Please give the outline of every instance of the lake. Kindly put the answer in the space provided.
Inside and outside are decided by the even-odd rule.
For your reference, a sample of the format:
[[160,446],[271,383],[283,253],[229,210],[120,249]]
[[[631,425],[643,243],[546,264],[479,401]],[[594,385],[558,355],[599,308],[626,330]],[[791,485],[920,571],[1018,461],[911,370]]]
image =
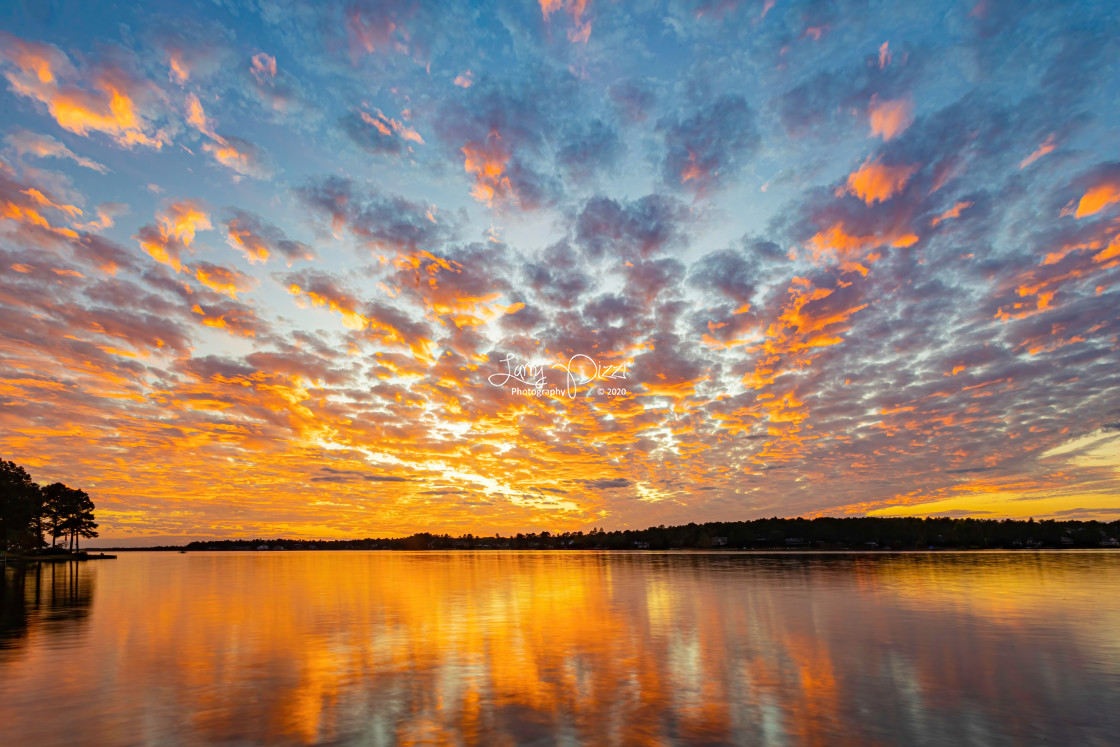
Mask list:
[[0,743],[7,745],[522,745],[885,745],[1120,744],[1120,551],[1098,551],[838,554],[529,552],[309,552],[119,553],[119,559],[5,570],[0,599]]

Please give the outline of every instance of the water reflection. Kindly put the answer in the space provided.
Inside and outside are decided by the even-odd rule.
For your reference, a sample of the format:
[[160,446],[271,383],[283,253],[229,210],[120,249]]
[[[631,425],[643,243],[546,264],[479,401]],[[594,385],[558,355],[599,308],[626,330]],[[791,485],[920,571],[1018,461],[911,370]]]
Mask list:
[[16,565],[6,568],[0,583],[0,667],[19,653],[27,643],[23,639],[32,634],[61,641],[77,636],[88,621],[94,590],[94,574],[80,572],[81,564],[74,562],[55,562],[28,566]]
[[938,744],[1111,743],[1120,731],[1120,575],[1120,554],[1084,553],[877,555],[598,554],[597,553],[306,553],[122,554],[119,560],[82,564],[17,584],[7,571],[0,643],[0,718],[15,744],[69,744],[76,724],[86,744],[810,744]]

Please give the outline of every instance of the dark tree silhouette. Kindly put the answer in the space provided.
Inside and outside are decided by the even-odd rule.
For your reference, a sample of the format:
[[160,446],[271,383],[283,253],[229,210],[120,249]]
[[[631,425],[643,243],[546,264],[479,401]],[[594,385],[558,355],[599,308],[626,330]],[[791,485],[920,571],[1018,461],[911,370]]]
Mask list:
[[61,520],[56,531],[69,537],[69,545],[71,550],[80,550],[80,537],[90,538],[98,536],[96,529],[98,525],[94,520],[94,505],[88,494],[79,489],[74,489],[63,486],[61,505],[59,510],[61,515]]
[[44,529],[51,535],[51,546],[55,548],[58,537],[63,534],[62,524],[65,517],[64,512],[68,496],[72,489],[61,483],[56,482],[42,488],[44,501],[42,522]]
[[43,545],[40,522],[43,508],[43,497],[40,488],[23,468],[13,462],[0,460],[0,546],[4,549],[36,549]]
[[84,491],[55,483],[42,488],[34,482],[24,468],[12,462],[0,460],[0,549],[28,551],[44,548],[43,531],[49,532],[52,538],[51,546],[55,547],[58,537],[67,536],[70,549],[80,549],[80,539],[98,537],[97,524],[94,520],[94,503]]

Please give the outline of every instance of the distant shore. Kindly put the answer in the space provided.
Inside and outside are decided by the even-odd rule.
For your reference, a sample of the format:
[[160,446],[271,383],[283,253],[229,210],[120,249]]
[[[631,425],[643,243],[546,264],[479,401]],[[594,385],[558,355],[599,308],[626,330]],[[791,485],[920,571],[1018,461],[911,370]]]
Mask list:
[[151,545],[143,547],[107,547],[98,549],[118,551],[177,551],[398,550],[657,550],[853,551],[1006,550],[1120,548],[1120,522],[951,518],[946,517],[852,518],[821,517],[812,519],[782,518],[651,527],[640,530],[520,533],[509,536],[459,535],[420,533],[400,538],[324,539],[266,538],[195,541],[180,545]]
[[[463,552],[593,552],[633,554],[642,553],[744,554],[777,555],[815,554],[819,555],[864,554],[977,553],[1004,552],[1082,552],[1090,550],[1120,549],[1106,546],[1092,547],[1037,547],[1031,548],[983,547],[873,548],[848,547],[746,548],[731,547],[709,548],[667,548],[654,550],[633,548],[606,548],[602,547],[565,549],[555,548],[501,548],[485,547],[463,548],[435,548],[406,550],[394,548],[347,549],[287,547],[269,548],[268,552]],[[185,554],[203,552],[266,552],[259,548],[188,548],[177,546],[160,546],[156,547],[108,547],[104,549],[116,553],[143,552],[161,552]],[[103,556],[92,556],[81,560],[96,559]],[[117,555],[103,555],[107,559]]]

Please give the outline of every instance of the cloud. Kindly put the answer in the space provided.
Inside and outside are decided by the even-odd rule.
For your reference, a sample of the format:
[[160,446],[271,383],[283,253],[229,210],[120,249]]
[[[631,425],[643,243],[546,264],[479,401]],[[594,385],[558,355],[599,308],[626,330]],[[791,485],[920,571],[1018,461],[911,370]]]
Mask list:
[[[693,264],[689,273],[689,283],[705,291],[715,291],[732,302],[738,310],[748,311],[758,286],[765,280],[757,259],[748,252],[729,249],[710,253]],[[776,245],[764,248],[777,250]]]
[[5,139],[10,148],[14,150],[19,157],[48,158],[58,158],[72,160],[80,166],[104,174],[109,171],[108,167],[91,159],[77,155],[62,143],[52,137],[21,129],[17,130],[7,135]]
[[272,167],[268,156],[262,148],[244,139],[222,134],[215,142],[203,144],[203,150],[211,155],[216,161],[239,174],[262,180],[270,178],[272,174]]
[[289,239],[281,229],[259,217],[246,211],[237,209],[228,209],[223,223],[226,229],[229,246],[243,253],[250,262],[265,262],[274,254],[280,255],[289,265],[298,260],[312,260],[316,258],[316,252],[310,246],[301,242]]
[[595,279],[580,268],[579,255],[567,242],[560,242],[545,248],[538,259],[529,259],[523,264],[522,272],[531,289],[544,301],[550,305],[569,307],[578,302],[581,296],[595,285]]
[[868,107],[868,115],[872,136],[880,137],[885,141],[889,141],[901,135],[913,122],[913,105],[909,99],[882,100],[874,94]]
[[341,470],[324,466],[319,469],[320,474],[310,478],[311,482],[349,483],[354,482],[411,482],[412,478],[400,476],[368,473],[346,470]]
[[1110,517],[1120,514],[1120,507],[1101,507],[1099,508],[1075,508],[1046,512],[1043,514],[1048,518],[1076,520],[1107,520],[1103,517]]
[[[191,306],[192,317],[205,327],[220,329],[241,337],[256,337],[268,329],[260,321],[251,307],[233,300],[215,298],[211,300],[201,300]],[[216,286],[224,291],[232,286],[222,286],[218,277],[211,277],[209,283],[204,282],[203,285]]]
[[157,214],[155,223],[142,226],[134,238],[147,253],[159,262],[170,265],[178,272],[182,269],[181,257],[183,252],[188,249],[194,240],[196,232],[211,229],[212,227],[207,209],[200,202],[192,200],[179,200],[171,203]]
[[418,359],[430,362],[433,334],[426,322],[414,320],[405,309],[376,300],[365,300],[346,286],[342,280],[326,272],[310,270],[288,274],[282,279],[292,296],[307,299],[311,305],[324,307],[340,315],[344,327],[386,345],[396,345],[407,349]]
[[[971,516],[1048,499],[1058,510],[1116,493],[1115,469],[1077,453],[1053,451],[1091,434],[1108,437],[1117,417],[1093,393],[1118,391],[1116,168],[1108,153],[1108,17],[1102,6],[989,4],[983,24],[964,12],[897,36],[897,16],[856,19],[859,3],[672,2],[661,16],[627,3],[586,5],[579,21],[595,23],[587,43],[568,44],[574,7],[533,5],[493,15],[467,5],[355,0],[344,7],[264,6],[260,18],[205,12],[164,20],[125,7],[114,28],[75,47],[5,48],[0,73],[33,93],[11,92],[15,120],[34,120],[75,91],[104,112],[106,69],[123,70],[135,131],[178,147],[121,150],[126,131],[87,127],[81,135],[51,121],[9,127],[0,166],[0,451],[35,455],[42,473],[97,486],[107,531],[301,531],[334,536],[439,527],[450,533],[658,525],[753,514],[921,512],[951,501]],[[627,362],[626,394],[567,397],[521,397],[487,382],[508,354],[546,367],[580,352],[605,365]],[[153,213],[150,181],[170,197],[148,218],[129,224],[122,205]],[[206,189],[221,210],[185,199],[184,184]],[[452,490],[486,497],[469,503],[418,494]],[[330,146],[350,137],[352,162],[332,160]],[[237,132],[238,123],[265,117],[268,127]],[[230,176],[298,175],[230,183]],[[59,43],[52,29],[33,30],[45,42]]]
[[633,482],[624,478],[602,478],[591,480],[577,480],[578,483],[589,489],[598,490],[605,490],[623,488],[631,486]]
[[561,185],[548,173],[559,135],[571,131],[568,124],[580,102],[579,91],[572,76],[547,67],[531,69],[513,79],[500,82],[491,77],[480,78],[470,88],[462,90],[439,105],[432,123],[435,134],[470,180],[470,193],[477,201],[496,208],[532,211],[555,203],[561,192]]
[[216,140],[220,138],[214,130],[214,124],[207,116],[198,97],[193,92],[187,95],[186,122],[209,138]]
[[272,173],[271,161],[265,151],[255,144],[241,138],[220,134],[215,129],[217,124],[207,116],[198,97],[192,93],[187,96],[186,122],[212,142],[203,142],[202,149],[222,165],[242,176],[247,176],[258,179],[268,179]]
[[1073,212],[1074,217],[1079,219],[1097,214],[1108,207],[1120,201],[1120,164],[1113,163],[1101,166],[1095,169],[1093,173],[1083,179],[1087,184],[1084,193],[1078,201],[1076,208]]
[[343,27],[346,31],[351,57],[356,59],[364,55],[390,53],[411,54],[415,36],[410,29],[414,9],[404,2],[391,0],[379,3],[355,2],[346,7]]
[[541,11],[545,21],[549,21],[552,14],[562,8],[569,17],[571,26],[567,32],[568,39],[573,42],[580,43],[587,43],[592,29],[592,23],[585,15],[589,4],[588,0],[540,0]]
[[138,145],[158,149],[170,143],[170,135],[157,124],[163,117],[162,96],[156,87],[133,72],[124,57],[104,60],[86,70],[76,68],[65,53],[53,45],[23,40],[5,32],[0,32],[0,61],[4,62],[4,75],[13,93],[39,101],[62,128],[79,135],[95,132],[105,134],[122,147],[131,148]]
[[354,294],[341,286],[332,276],[322,272],[305,271],[298,273],[290,273],[283,280],[292,296],[305,296],[315,306],[323,306],[334,312],[340,313],[345,327],[352,330],[361,331],[367,328],[369,320],[359,312],[361,304]]
[[41,180],[26,179],[0,159],[0,225],[12,236],[23,242],[43,248],[52,247],[80,237],[72,226],[84,213],[77,205],[67,203],[64,198],[54,193],[57,188],[65,189],[65,183],[48,184]]
[[379,109],[371,113],[363,110],[354,110],[340,119],[339,124],[345,134],[356,144],[368,152],[376,154],[398,154],[412,151],[415,146],[424,145],[424,140],[414,128],[398,119],[387,117]]
[[623,117],[631,123],[645,122],[657,104],[657,97],[651,85],[640,79],[630,79],[621,81],[610,86],[608,90],[608,94],[612,102]]
[[233,34],[217,21],[180,17],[171,22],[164,23],[158,22],[156,27],[145,30],[145,35],[167,65],[169,81],[179,85],[207,82],[232,66],[235,59]]
[[1038,148],[1020,162],[1019,168],[1021,170],[1032,164],[1055,150],[1057,146],[1057,142],[1055,137],[1055,133],[1050,133],[1044,142],[1040,144]]
[[600,257],[606,254],[621,258],[631,258],[656,254],[667,249],[678,247],[686,243],[685,225],[688,219],[688,211],[679,201],[671,197],[653,194],[628,203],[605,197],[593,197],[584,204],[576,219],[576,241],[592,257]]
[[520,201],[511,181],[509,171],[509,164],[512,154],[502,143],[500,134],[491,132],[483,142],[474,141],[466,143],[462,149],[464,160],[464,170],[474,178],[474,185],[470,193],[477,200],[492,206],[495,202],[516,204]]
[[666,150],[661,169],[666,185],[701,193],[735,176],[746,160],[757,148],[760,140],[755,121],[755,115],[741,96],[725,95],[700,108],[685,119],[667,118],[658,123],[663,134]]
[[561,143],[556,155],[557,162],[567,173],[570,178],[577,180],[587,180],[600,170],[610,170],[620,161],[625,149],[618,132],[601,120],[594,119],[585,126],[571,129]]
[[235,299],[237,293],[250,291],[258,285],[257,279],[233,269],[207,262],[199,262],[188,268],[193,272],[200,283],[218,293],[225,294]]
[[259,83],[276,77],[277,73],[277,66],[275,57],[263,52],[253,55],[251,62],[251,72],[253,76]]
[[881,157],[873,160],[869,157],[858,170],[849,175],[845,191],[858,197],[869,205],[886,201],[902,190],[913,175],[920,168],[918,164],[884,165]]
[[259,52],[251,56],[248,68],[249,76],[249,86],[259,101],[267,107],[276,118],[304,126],[315,125],[320,118],[320,111],[314,107],[304,87],[297,78],[286,70],[280,68],[275,57],[264,52]]
[[892,51],[892,64],[880,66],[878,49],[858,62],[839,68],[823,65],[811,66],[804,77],[795,85],[772,98],[770,107],[777,115],[788,135],[798,138],[816,134],[831,141],[851,132],[858,121],[870,121],[873,136],[891,140],[903,133],[912,120],[911,92],[929,66],[928,53],[921,49],[914,53],[901,44],[898,49]]
[[319,214],[328,218],[334,231],[339,232],[346,228],[370,248],[410,253],[415,253],[438,246],[455,235],[456,227],[452,218],[438,213],[433,207],[417,204],[397,195],[389,194],[373,188],[366,188],[351,180],[333,176],[311,181],[296,191],[299,198]]

